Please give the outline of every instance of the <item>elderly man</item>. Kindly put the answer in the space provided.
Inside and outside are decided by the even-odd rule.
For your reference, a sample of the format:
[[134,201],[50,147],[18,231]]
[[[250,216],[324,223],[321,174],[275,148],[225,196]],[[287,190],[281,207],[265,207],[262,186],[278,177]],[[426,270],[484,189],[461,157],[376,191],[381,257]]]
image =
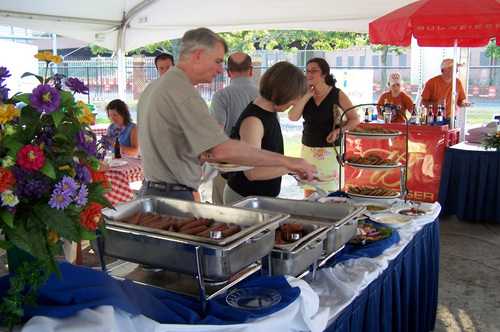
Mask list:
[[[227,63],[227,73],[231,80],[230,86],[218,91],[213,95],[210,108],[210,113],[219,123],[221,127],[229,137],[231,131],[242,112],[248,104],[260,96],[258,87],[252,83],[251,78],[253,69],[251,57],[245,53],[241,52],[236,52],[229,56]],[[224,188],[227,181],[220,173],[212,181],[212,202],[222,204]]]
[[138,195],[154,195],[194,201],[193,190],[198,187],[201,177],[200,155],[208,153],[210,162],[225,162],[242,165],[257,166],[282,166],[311,181],[316,171],[314,166],[299,158],[286,157],[280,154],[254,148],[237,140],[231,140],[221,129],[217,121],[210,116],[206,104],[193,85],[201,83],[210,83],[217,75],[222,73],[222,66],[227,48],[225,41],[218,35],[205,27],[186,32],[182,39],[177,67],[171,68],[167,73],[148,85],[139,100],[138,109],[139,138],[143,163],[143,172],[145,179]]
[[155,61],[155,66],[159,75],[160,76],[161,76],[167,72],[170,68],[174,66],[174,59],[172,55],[166,53],[162,53],[155,57],[154,63]]
[[[453,110],[453,116],[456,116],[455,105],[451,106],[451,100],[453,72],[453,59],[444,59],[441,64],[441,75],[436,76],[428,80],[425,85],[421,96],[422,98],[421,104],[426,107],[433,106],[433,111],[437,113],[438,105],[446,105],[446,113],[445,117],[448,124],[452,115],[452,108]],[[456,105],[460,107],[469,107],[474,104],[466,102],[467,97],[461,82],[457,77],[456,82],[456,93],[457,91]],[[459,63],[456,68],[462,65]]]

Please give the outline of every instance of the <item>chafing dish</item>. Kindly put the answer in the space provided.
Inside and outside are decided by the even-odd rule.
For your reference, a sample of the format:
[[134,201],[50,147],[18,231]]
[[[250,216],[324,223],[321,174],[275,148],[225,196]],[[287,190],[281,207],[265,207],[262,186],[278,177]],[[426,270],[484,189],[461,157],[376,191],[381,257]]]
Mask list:
[[261,210],[285,213],[290,215],[286,222],[300,221],[301,222],[312,223],[316,225],[331,226],[326,238],[323,242],[323,249],[324,253],[331,253],[335,252],[356,235],[357,221],[358,216],[366,209],[364,207],[349,205],[324,203],[287,199],[256,196],[249,196],[232,204],[232,206],[250,208]]
[[[197,275],[201,269],[203,278],[216,281],[227,280],[252,263],[267,255],[273,248],[276,229],[281,221],[285,220],[289,215],[280,213],[227,206],[221,206],[153,196],[145,196],[138,199],[115,206],[116,210],[108,209],[103,209],[106,225],[107,237],[102,238],[101,250],[104,255],[128,261],[161,268],[186,274]],[[164,216],[169,215],[178,218],[189,218],[194,216],[200,218],[210,218],[218,222],[225,222],[229,225],[239,224],[242,229],[239,233],[222,239],[212,239],[177,233],[124,223],[117,221],[138,211],[150,212]],[[201,260],[199,269],[196,263],[198,250],[201,252]]]
[[323,251],[323,242],[326,238],[332,226],[320,226],[310,223],[294,220],[295,221],[285,220],[280,226],[290,222],[301,225],[303,228],[300,239],[294,242],[282,244],[275,244],[273,249],[270,254],[270,262],[263,259],[263,266],[268,268],[270,275],[288,275],[297,276],[303,272],[308,268],[314,265],[321,256]]

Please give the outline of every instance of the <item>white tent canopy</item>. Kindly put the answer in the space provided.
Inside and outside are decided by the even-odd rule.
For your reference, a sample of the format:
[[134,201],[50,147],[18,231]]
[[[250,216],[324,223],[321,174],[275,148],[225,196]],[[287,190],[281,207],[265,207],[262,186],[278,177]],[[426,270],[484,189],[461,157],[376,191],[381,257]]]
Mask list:
[[69,37],[105,47],[120,52],[125,52],[152,43],[181,37],[187,30],[203,26],[218,32],[265,29],[293,29],[333,31],[368,32],[368,24],[373,20],[386,14],[392,10],[410,3],[415,0],[353,0],[349,1],[331,0],[254,0],[250,1],[226,0],[187,0],[183,1],[163,0],[43,0],[24,0],[20,1],[0,1],[0,20],[2,24],[39,30]]

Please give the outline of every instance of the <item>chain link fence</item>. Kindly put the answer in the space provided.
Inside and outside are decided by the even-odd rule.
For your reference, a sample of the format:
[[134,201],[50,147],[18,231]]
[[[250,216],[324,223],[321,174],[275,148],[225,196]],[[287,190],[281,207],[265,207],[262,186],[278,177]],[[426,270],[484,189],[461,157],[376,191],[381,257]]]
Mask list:
[[[111,100],[118,98],[118,67],[115,59],[98,57],[87,60],[68,60],[58,66],[51,67],[52,74],[57,72],[68,77],[76,77],[89,86],[89,95],[76,95],[77,98],[91,104],[96,104],[96,110],[103,112],[104,105]],[[469,81],[467,87],[468,100],[475,103],[475,106],[468,109],[466,129],[472,128],[492,121],[493,117],[500,114],[500,66],[470,66],[469,71]],[[126,58],[125,70],[126,74],[126,99],[131,105],[132,116],[135,112],[135,105],[145,87],[153,80],[158,78],[153,57],[145,57],[139,65],[130,58]],[[330,67],[335,70],[373,70],[373,103],[377,102],[378,98],[387,88],[384,78],[389,73],[395,71],[400,72],[405,82],[410,82],[411,67]],[[224,67],[223,73],[217,76],[211,84],[198,84],[196,87],[205,101],[209,104],[213,94],[229,84],[229,79]],[[254,66],[253,77],[254,83],[258,85],[260,78],[269,66]],[[403,88],[414,100],[417,98],[418,86],[409,84],[405,84]],[[39,62],[39,75],[45,75],[45,62]]]

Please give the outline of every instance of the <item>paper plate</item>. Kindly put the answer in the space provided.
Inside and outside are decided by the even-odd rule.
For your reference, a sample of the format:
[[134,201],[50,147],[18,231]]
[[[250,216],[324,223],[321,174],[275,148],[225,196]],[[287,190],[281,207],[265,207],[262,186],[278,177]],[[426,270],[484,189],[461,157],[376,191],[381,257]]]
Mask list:
[[217,169],[217,170],[227,172],[235,172],[249,170],[255,168],[252,166],[245,166],[229,164],[210,163],[210,165]]
[[118,160],[114,159],[108,162],[108,163],[110,167],[117,167],[122,166],[127,164],[128,162],[124,160]]
[[236,290],[230,293],[226,298],[226,302],[230,305],[236,308],[248,310],[264,309],[275,305],[280,302],[281,298],[280,294],[274,290],[266,288],[254,287],[250,288],[244,288]]
[[413,219],[414,218],[410,216],[406,216],[394,213],[382,213],[378,214],[375,214],[370,216],[369,218],[374,221],[378,223],[387,227],[396,228],[402,227],[403,226],[407,223]]

